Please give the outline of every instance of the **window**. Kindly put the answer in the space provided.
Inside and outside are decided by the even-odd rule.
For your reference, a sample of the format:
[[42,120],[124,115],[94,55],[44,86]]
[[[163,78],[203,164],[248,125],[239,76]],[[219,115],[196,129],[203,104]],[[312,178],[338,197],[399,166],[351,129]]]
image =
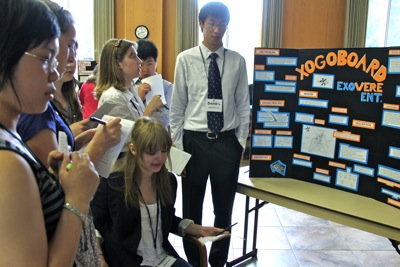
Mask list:
[[70,11],[75,21],[75,26],[77,30],[77,34],[76,38],[79,46],[77,52],[77,58],[84,60],[94,60],[94,11],[93,0],[82,0],[78,1],[74,0],[52,0],[55,2],[66,9],[66,10]]
[[367,25],[366,42],[365,47],[379,47],[400,46],[400,39],[397,37],[400,36],[400,22],[399,18],[400,14],[400,0],[369,0],[368,9],[368,18]]
[[[254,48],[262,46],[261,45],[262,15],[263,0],[255,0],[238,2],[237,0],[219,0],[229,7],[230,15],[230,21],[223,41],[226,48],[239,52],[245,59],[248,75],[249,84],[253,82]],[[212,0],[198,0],[198,6],[199,10],[207,3]],[[203,36],[201,31],[199,31],[199,42],[203,42]]]

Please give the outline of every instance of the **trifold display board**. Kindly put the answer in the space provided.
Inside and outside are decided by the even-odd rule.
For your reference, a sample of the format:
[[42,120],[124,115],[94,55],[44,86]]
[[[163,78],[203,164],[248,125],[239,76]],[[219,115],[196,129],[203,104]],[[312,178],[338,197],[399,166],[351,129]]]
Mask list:
[[370,197],[400,208],[400,47],[390,48],[327,49],[279,49],[255,48],[251,141],[250,177],[279,177],[292,178],[327,186]]
[[95,67],[99,62],[98,61],[86,60],[78,60],[78,78],[80,82],[84,82],[85,81],[87,77],[91,75]]

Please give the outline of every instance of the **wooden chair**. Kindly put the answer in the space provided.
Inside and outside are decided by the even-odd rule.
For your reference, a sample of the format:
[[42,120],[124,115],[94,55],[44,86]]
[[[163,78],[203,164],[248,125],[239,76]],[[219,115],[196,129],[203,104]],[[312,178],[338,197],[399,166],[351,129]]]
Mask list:
[[199,253],[200,259],[199,264],[200,262],[200,267],[208,267],[208,263],[207,250],[206,246],[204,245],[199,241],[197,236],[187,235],[186,234],[183,238],[183,239],[192,243],[197,247]]

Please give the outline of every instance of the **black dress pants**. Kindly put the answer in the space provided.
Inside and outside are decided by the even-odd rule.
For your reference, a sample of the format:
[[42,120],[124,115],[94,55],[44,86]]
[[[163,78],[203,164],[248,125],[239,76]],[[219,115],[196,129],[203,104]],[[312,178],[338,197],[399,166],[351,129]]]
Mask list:
[[[238,178],[241,156],[243,149],[236,137],[233,130],[219,134],[218,138],[214,139],[209,139],[205,133],[189,131],[184,130],[183,141],[184,150],[192,155],[191,159],[186,167],[186,177],[182,177],[183,215],[184,218],[192,219],[196,224],[202,224],[203,205],[208,177],[210,179],[213,207],[215,217],[214,224],[215,227],[224,228],[231,224],[231,219]],[[230,238],[226,238],[212,243],[209,258],[209,262],[212,267],[223,267],[227,261],[229,250]],[[184,241],[184,249],[189,262],[195,267],[199,265],[199,258],[197,250],[194,245]]]

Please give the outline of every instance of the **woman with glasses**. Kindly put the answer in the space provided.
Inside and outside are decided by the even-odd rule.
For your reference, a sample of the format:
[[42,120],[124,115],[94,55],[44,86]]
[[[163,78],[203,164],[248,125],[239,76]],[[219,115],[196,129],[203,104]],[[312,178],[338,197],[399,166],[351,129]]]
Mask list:
[[0,245],[1,249],[0,266],[72,266],[76,257],[82,230],[86,226],[90,200],[94,194],[99,183],[99,178],[88,155],[75,152],[71,154],[72,168],[68,172],[66,166],[70,160],[69,156],[56,151],[51,152],[49,156],[50,172],[21,139],[17,132],[16,125],[21,113],[38,114],[45,111],[49,102],[53,99],[55,90],[54,82],[59,78],[56,55],[59,51],[58,39],[61,34],[56,17],[46,5],[36,0],[1,0],[0,5],[0,23],[3,27],[0,33],[0,161],[1,168],[0,179],[0,212],[2,216],[0,223]]
[[[62,117],[50,103],[47,103],[47,108],[44,113],[34,112],[25,112],[23,109],[18,122],[17,130],[21,137],[27,144],[42,165],[47,168],[51,167],[51,163],[47,159],[50,152],[58,149],[58,142],[63,141],[58,139],[62,132],[66,135],[67,142],[72,150],[77,150],[85,144],[88,144],[85,151],[90,159],[89,165],[95,164],[99,161],[107,149],[113,146],[119,142],[121,135],[121,128],[120,119],[116,118],[110,121],[105,125],[93,130],[88,130],[74,137],[68,125]],[[73,17],[68,11],[51,1],[42,1],[52,11],[56,18],[60,29],[59,46],[59,52],[56,56],[56,61],[58,61],[58,66],[55,64],[48,65],[52,68],[57,67],[57,72],[62,76],[66,69],[67,64],[75,60],[76,35]],[[85,199],[79,200],[72,204],[66,199],[65,207],[69,209],[80,218],[83,225],[79,241],[79,245],[76,250],[75,265],[80,266],[98,266],[98,256],[95,247],[95,234],[92,219],[86,216],[89,209],[86,205]],[[31,77],[29,81],[33,86],[36,82],[36,79]],[[78,178],[84,180],[87,178],[83,172]],[[57,90],[58,78],[58,76],[53,82]],[[53,100],[56,93],[54,90],[52,96],[49,100]],[[80,184],[76,182],[76,187]],[[76,188],[71,188],[71,190],[76,190]],[[91,265],[86,264],[91,261]],[[75,169],[74,163],[72,169]]]

